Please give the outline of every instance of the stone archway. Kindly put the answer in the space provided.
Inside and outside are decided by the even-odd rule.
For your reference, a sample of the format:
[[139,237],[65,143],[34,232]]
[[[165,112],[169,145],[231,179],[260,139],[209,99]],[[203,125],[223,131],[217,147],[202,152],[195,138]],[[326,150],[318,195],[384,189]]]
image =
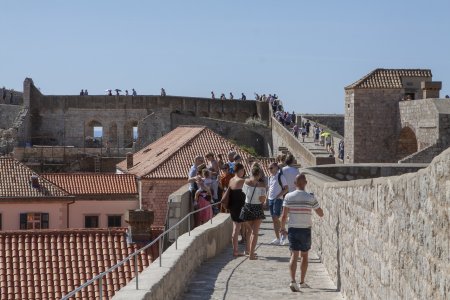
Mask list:
[[405,157],[414,153],[418,151],[418,145],[416,136],[413,130],[409,127],[404,127],[400,132],[399,137],[397,143],[397,154],[396,156],[398,160],[405,158]]

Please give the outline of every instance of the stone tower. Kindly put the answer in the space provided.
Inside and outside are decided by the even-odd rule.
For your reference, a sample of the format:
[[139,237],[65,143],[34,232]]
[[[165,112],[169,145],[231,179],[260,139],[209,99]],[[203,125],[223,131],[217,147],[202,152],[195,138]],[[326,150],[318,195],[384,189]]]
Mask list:
[[429,90],[436,90],[436,86],[431,82],[432,78],[431,70],[425,69],[376,69],[354,83],[345,88],[345,163],[396,162],[397,140],[400,129],[399,102],[424,98]]

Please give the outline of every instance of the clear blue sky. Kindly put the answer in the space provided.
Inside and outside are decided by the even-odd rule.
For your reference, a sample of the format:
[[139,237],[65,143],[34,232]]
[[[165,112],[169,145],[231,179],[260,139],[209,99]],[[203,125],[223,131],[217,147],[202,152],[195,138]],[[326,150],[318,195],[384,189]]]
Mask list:
[[434,80],[443,81],[442,96],[450,93],[450,1],[395,1],[391,0],[363,1],[267,1],[263,0],[227,1],[98,1],[8,1],[0,0],[0,86],[21,90],[24,77],[31,77],[44,94],[77,94],[81,88],[88,89],[91,94],[102,94],[106,88],[136,89],[139,94],[158,94],[161,87],[165,87],[167,94],[208,97],[212,89],[216,94],[233,92],[236,97],[242,92],[252,99],[254,93],[277,93],[284,101],[286,108],[298,112],[323,113],[343,113],[344,87],[376,68],[431,68]]

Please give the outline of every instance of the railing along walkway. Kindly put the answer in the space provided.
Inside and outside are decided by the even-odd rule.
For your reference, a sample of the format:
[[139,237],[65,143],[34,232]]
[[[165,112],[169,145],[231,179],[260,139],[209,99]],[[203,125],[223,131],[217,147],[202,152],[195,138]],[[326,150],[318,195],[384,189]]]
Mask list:
[[[212,209],[212,207],[220,205],[220,202],[212,204],[191,212],[178,222],[162,233],[156,238],[152,241],[143,247],[137,250],[121,261],[113,266],[84,283],[80,286],[74,290],[65,295],[61,300],[67,300],[75,296],[80,293],[88,286],[92,284],[98,280],[100,288],[99,291],[99,299],[102,300],[103,298],[103,284],[105,284],[104,279],[105,276],[120,267],[134,259],[134,264],[135,268],[134,272],[136,280],[136,290],[139,289],[139,274],[138,269],[137,256],[143,251],[149,248],[155,244],[159,241],[159,258],[158,256],[159,265],[161,268],[164,254],[163,249],[163,245],[162,240],[166,235],[172,231],[175,231],[175,240],[174,242],[176,250],[178,247],[178,237],[179,225],[185,222],[188,222],[188,234],[191,235],[191,216],[203,210]],[[214,217],[207,221],[213,223]]]
[[[281,299],[285,300],[292,299],[301,299],[342,300],[342,296],[330,278],[325,268],[314,252],[310,250],[309,265],[306,281],[312,288],[305,288],[299,293],[292,292],[289,288],[290,279],[288,266],[290,253],[288,245],[280,246],[268,245],[274,236],[270,216],[266,215],[266,220],[262,223],[257,248],[258,260],[250,260],[246,257],[233,258],[231,245],[220,254],[202,264],[188,284],[186,293],[179,298],[189,300],[200,299],[204,300],[209,299]],[[297,269],[297,279],[300,274],[300,263]],[[242,244],[240,250],[244,250]]]

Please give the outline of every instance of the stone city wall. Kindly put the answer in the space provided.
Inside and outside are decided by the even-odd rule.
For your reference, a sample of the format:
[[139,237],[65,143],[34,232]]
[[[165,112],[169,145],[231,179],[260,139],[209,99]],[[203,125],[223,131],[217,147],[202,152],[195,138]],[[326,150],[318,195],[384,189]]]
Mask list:
[[273,153],[274,158],[281,154],[278,147],[285,147],[293,154],[297,161],[297,163],[304,167],[316,165],[316,160],[315,156],[296,139],[294,135],[290,132],[273,117],[272,124]]
[[35,87],[31,79],[27,78],[24,83],[24,105],[31,109],[30,125],[31,133],[25,140],[30,143],[41,145],[72,145],[78,147],[84,147],[87,139],[94,137],[93,127],[103,127],[102,138],[100,142],[104,147],[129,147],[133,142],[133,127],[138,127],[138,133],[137,147],[140,148],[169,132],[173,127],[171,123],[171,113],[179,112],[197,117],[207,117],[243,123],[249,118],[254,117],[258,118],[263,124],[268,125],[270,117],[268,103],[253,101],[229,100],[214,100],[203,98],[168,96],[164,97],[156,96],[63,96],[42,95]]
[[397,164],[360,164],[332,165],[309,167],[308,170],[312,170],[341,181],[347,181],[359,179],[365,179],[401,175],[407,173],[417,172],[419,170],[426,167],[428,164]]
[[313,234],[313,249],[317,251],[328,271],[346,298],[355,299],[450,299],[450,293],[450,224],[449,220],[450,204],[450,148],[432,161],[428,167],[417,172],[398,176],[340,182],[312,171],[307,177],[308,181],[307,190],[315,194],[324,211],[324,218],[314,217]]
[[305,147],[302,144],[295,136],[282,125],[273,117],[272,124],[273,153],[274,158],[275,157],[280,154],[281,154],[280,147],[289,149],[287,150],[292,153],[296,159],[298,164],[304,167],[326,164],[335,164],[335,157],[322,157],[316,156],[310,151]]

